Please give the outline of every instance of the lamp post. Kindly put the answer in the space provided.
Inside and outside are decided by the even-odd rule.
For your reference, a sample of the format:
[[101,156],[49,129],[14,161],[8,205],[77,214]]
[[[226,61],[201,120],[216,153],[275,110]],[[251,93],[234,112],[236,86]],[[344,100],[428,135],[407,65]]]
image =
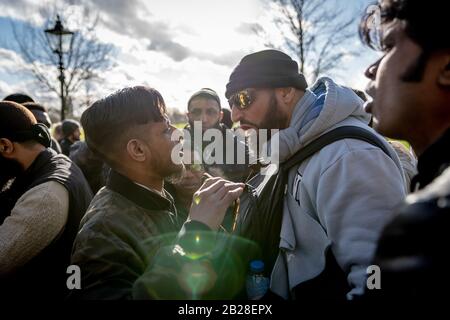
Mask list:
[[58,55],[59,60],[59,64],[58,68],[60,73],[58,79],[60,82],[61,108],[61,121],[65,120],[65,109],[66,105],[65,101],[64,84],[65,81],[64,70],[63,54],[68,52],[70,49],[73,33],[73,32],[63,28],[59,15],[57,15],[57,19],[54,27],[50,29],[46,29],[45,32],[49,43],[54,53]]

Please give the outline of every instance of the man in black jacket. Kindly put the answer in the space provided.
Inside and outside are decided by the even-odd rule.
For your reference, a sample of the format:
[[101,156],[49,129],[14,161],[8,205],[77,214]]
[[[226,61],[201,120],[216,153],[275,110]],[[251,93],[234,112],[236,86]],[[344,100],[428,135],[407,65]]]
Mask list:
[[[362,21],[360,32],[363,40],[371,47],[380,46],[385,54],[366,70],[366,76],[371,80],[366,91],[374,99],[366,104],[366,110],[373,114],[374,126],[383,135],[409,141],[419,157],[418,168],[418,175],[413,179],[411,189],[416,192],[410,195],[399,210],[399,215],[385,229],[380,239],[374,262],[381,270],[381,290],[367,290],[367,296],[385,299],[407,299],[411,298],[432,299],[439,298],[442,291],[447,289],[450,282],[447,274],[448,229],[450,225],[450,152],[450,38],[443,33],[448,29],[446,3],[436,0],[424,2],[419,0],[381,0],[377,6],[372,6]],[[381,43],[375,43],[374,32],[380,33]],[[379,26],[375,24],[377,20],[381,22]]]
[[0,296],[5,298],[36,299],[63,299],[65,295],[67,275],[66,270],[70,263],[70,254],[80,221],[90,203],[92,196],[90,189],[80,169],[66,157],[58,154],[50,148],[50,135],[45,125],[37,123],[32,113],[24,107],[14,102],[6,101],[0,103]]

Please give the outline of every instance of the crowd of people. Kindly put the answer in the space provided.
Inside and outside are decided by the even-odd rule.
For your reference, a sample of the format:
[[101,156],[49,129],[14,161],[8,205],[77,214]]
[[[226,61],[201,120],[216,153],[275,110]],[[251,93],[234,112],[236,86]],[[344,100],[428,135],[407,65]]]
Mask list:
[[[446,30],[444,1],[430,1],[433,5],[416,0],[381,0],[376,8],[361,19],[360,37],[369,47],[383,49],[383,57],[368,67],[365,74],[370,81],[365,94],[339,84],[327,77],[321,77],[313,84],[308,84],[295,61],[283,52],[271,49],[245,55],[231,72],[225,94],[231,110],[224,108],[216,91],[206,87],[194,92],[186,104],[187,125],[182,138],[173,139],[177,129],[170,122],[163,97],[156,89],[143,86],[127,87],[97,101],[84,111],[79,122],[71,119],[53,126],[46,108],[25,94],[10,94],[0,103],[0,295],[5,298],[90,299],[246,299],[245,279],[251,259],[264,256],[261,251],[275,251],[273,259],[265,261],[264,275],[271,280],[263,300],[295,299],[307,301],[380,301],[394,299],[437,299],[440,290],[448,285],[445,269],[445,237],[450,207],[449,135],[450,121],[450,38],[441,33]],[[252,241],[239,225],[250,208],[255,212],[268,211],[276,223],[244,221],[263,236],[276,238],[275,247]],[[267,139],[264,150],[276,156],[278,163],[260,164],[258,155],[241,132],[275,130]],[[80,288],[69,290],[67,269],[72,264],[80,269]],[[377,266],[382,286],[368,286],[369,266]],[[174,153],[183,145],[182,162],[175,161]],[[278,209],[269,206],[279,195],[283,198]],[[221,141],[220,148],[211,148],[212,136]],[[278,177],[284,182],[275,189],[271,177]],[[243,195],[254,202],[239,202]],[[276,148],[267,146],[276,139]],[[408,146],[392,138],[408,141]],[[256,153],[256,163],[250,159]]]

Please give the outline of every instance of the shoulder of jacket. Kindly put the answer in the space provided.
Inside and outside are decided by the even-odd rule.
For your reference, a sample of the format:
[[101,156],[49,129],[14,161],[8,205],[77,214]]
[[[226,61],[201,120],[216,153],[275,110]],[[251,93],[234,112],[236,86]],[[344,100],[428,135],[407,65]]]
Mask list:
[[435,199],[442,199],[450,197],[450,166],[438,177],[430,184],[422,190],[417,192],[413,193],[407,197],[406,202],[409,204],[420,202],[431,201]]

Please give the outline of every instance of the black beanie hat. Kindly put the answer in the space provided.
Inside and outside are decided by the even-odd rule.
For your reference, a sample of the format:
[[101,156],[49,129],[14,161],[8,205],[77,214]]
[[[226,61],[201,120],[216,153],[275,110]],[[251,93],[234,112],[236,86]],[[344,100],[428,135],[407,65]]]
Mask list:
[[228,84],[226,86],[226,91],[225,95],[228,100],[234,93],[247,88],[269,88],[292,87],[304,90],[308,87],[304,75],[298,72],[298,64],[283,52],[275,50],[265,50],[245,56],[235,68],[231,74]]
[[221,109],[221,105],[219,96],[218,96],[217,92],[212,89],[208,88],[203,88],[196,92],[189,98],[187,106],[189,111],[190,102],[196,98],[202,98],[211,99],[217,101],[218,105],[219,105],[219,109]]
[[80,127],[80,125],[77,121],[69,119],[67,119],[62,122],[62,130],[64,137],[67,137],[73,133],[76,129]]

